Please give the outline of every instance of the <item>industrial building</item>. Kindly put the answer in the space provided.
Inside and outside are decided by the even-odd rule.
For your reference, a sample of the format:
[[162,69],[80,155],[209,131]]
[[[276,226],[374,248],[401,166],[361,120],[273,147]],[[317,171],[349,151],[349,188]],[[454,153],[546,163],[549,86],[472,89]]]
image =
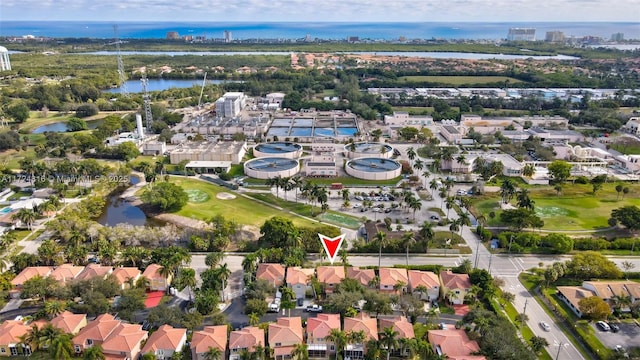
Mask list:
[[233,164],[239,164],[246,153],[247,147],[246,142],[212,142],[190,143],[179,144],[175,149],[171,151],[169,155],[171,164],[178,164],[183,161],[216,162],[224,161]]
[[242,92],[227,92],[215,102],[216,111],[216,115],[222,118],[230,118],[235,117],[239,115],[241,110],[245,106],[246,102],[246,95]]
[[4,47],[0,46],[0,71],[10,71],[11,69],[11,65],[9,57],[9,53],[7,49]]
[[304,169],[306,176],[315,177],[334,177],[338,175],[337,167],[336,164],[335,149],[332,145],[320,144],[313,144],[311,158],[305,162],[305,166]]

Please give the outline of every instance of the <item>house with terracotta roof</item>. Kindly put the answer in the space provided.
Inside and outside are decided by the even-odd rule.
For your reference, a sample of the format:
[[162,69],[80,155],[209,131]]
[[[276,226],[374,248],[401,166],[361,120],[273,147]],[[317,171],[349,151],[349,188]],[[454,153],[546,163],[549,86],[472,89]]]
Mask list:
[[379,268],[379,279],[380,277],[379,289],[384,292],[396,292],[396,286],[402,283],[402,287],[398,290],[403,292],[406,291],[408,282],[407,270],[403,268]]
[[39,276],[43,278],[48,277],[53,270],[53,267],[43,266],[35,266],[33,267],[26,267],[17,275],[11,280],[11,285],[16,288],[21,288],[25,282],[37,276]]
[[306,341],[310,358],[319,358],[326,359],[337,352],[334,343],[325,339],[332,329],[341,329],[340,316],[339,314],[319,314],[314,318],[307,318],[306,337]]
[[226,354],[227,346],[227,325],[219,325],[217,326],[206,326],[203,330],[194,332],[192,338],[190,345],[193,360],[204,360],[207,359],[205,355],[211,346],[212,347],[219,349],[223,355]]
[[86,267],[80,266],[76,266],[72,264],[62,264],[54,269],[48,276],[63,284],[67,282],[75,279]]
[[284,284],[285,276],[285,268],[281,264],[273,263],[261,263],[258,267],[256,274],[256,279],[262,279],[268,281],[276,287],[280,286]]
[[265,346],[265,331],[262,329],[254,326],[250,326],[239,330],[231,331],[229,338],[229,360],[240,360],[240,354],[244,351],[251,353],[255,353],[257,347],[264,348]]
[[24,348],[22,347],[20,338],[29,332],[31,328],[19,320],[7,320],[0,325],[0,356],[8,357],[11,356],[16,356],[23,353],[23,349],[25,354],[30,354],[31,352],[29,347]]
[[161,273],[162,266],[158,264],[149,264],[145,270],[142,274],[148,281],[148,286],[149,290],[154,291],[166,291],[170,285],[172,280],[172,276],[170,273],[168,277],[163,276]]
[[460,305],[464,303],[464,299],[467,293],[469,292],[472,285],[468,274],[461,274],[453,273],[449,270],[445,271],[441,271],[439,274],[441,286],[440,292],[440,296],[444,299],[455,305]]
[[371,282],[375,279],[375,273],[373,269],[361,269],[357,267],[351,267],[347,269],[347,278],[358,280],[363,286],[368,287]]
[[120,324],[120,320],[115,320],[114,316],[110,314],[103,314],[87,324],[72,340],[74,351],[78,354],[82,353],[85,350],[95,345],[101,345]]
[[129,288],[136,283],[139,278],[141,277],[141,273],[139,269],[135,267],[116,267],[110,275],[114,277],[123,290]]
[[158,328],[159,329],[150,335],[140,353],[143,355],[149,353],[155,354],[158,360],[171,359],[174,353],[182,351],[187,341],[187,329],[175,328],[169,325],[163,325]]
[[315,272],[314,269],[307,269],[299,267],[288,267],[286,271],[286,282],[288,287],[292,289],[295,294],[295,299],[304,299],[307,291],[310,280],[314,275]]
[[[415,338],[415,335],[413,325],[408,321],[406,317],[402,316],[396,316],[392,317],[379,317],[379,328],[382,333],[386,328],[390,328],[398,333],[397,340],[405,339],[411,339]],[[404,354],[401,348],[392,349],[391,356],[408,356],[409,354],[408,349],[404,349]]]
[[323,289],[326,294],[332,293],[336,287],[345,277],[345,270],[343,266],[318,266],[317,270],[317,278],[319,283],[322,284]]
[[438,276],[434,273],[430,271],[424,271],[408,270],[408,283],[410,292],[415,295],[416,293],[423,300],[434,301],[438,299],[440,292],[440,282]]
[[354,332],[363,331],[365,335],[364,343],[352,343],[347,345],[345,352],[345,358],[358,359],[364,359],[366,349],[365,345],[370,339],[378,340],[378,333],[377,320],[361,312],[355,317],[345,317],[344,322],[343,331],[348,334]]
[[558,286],[556,294],[563,302],[565,302],[578,317],[580,317],[583,315],[579,309],[579,301],[585,298],[595,296],[594,292],[578,286]]
[[137,359],[140,354],[143,342],[148,339],[148,332],[142,329],[141,325],[133,324],[120,323],[106,339],[102,344],[103,351],[107,359],[112,359],[132,360]]
[[283,317],[277,319],[277,322],[269,324],[268,333],[268,344],[274,351],[275,360],[279,360],[290,359],[295,345],[303,343],[303,332],[301,318],[299,317]]
[[472,355],[480,350],[480,348],[476,341],[470,340],[464,329],[450,329],[446,330],[430,330],[428,333],[428,340],[435,352],[439,355],[446,355],[448,359],[455,360],[485,360],[485,356],[476,355]]
[[88,264],[84,269],[75,279],[79,281],[89,280],[95,278],[100,278],[104,279],[113,272],[113,268],[110,266],[103,266],[99,264]]
[[75,314],[68,311],[64,311],[50,321],[50,324],[56,328],[61,329],[65,333],[74,335],[78,334],[80,330],[87,326],[87,321],[86,314]]

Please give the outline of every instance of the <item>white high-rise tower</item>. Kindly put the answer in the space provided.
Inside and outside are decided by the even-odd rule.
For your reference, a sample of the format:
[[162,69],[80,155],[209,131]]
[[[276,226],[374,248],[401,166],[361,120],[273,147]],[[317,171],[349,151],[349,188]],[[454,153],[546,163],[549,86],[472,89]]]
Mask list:
[[0,71],[10,71],[11,67],[8,50],[4,47],[0,46]]

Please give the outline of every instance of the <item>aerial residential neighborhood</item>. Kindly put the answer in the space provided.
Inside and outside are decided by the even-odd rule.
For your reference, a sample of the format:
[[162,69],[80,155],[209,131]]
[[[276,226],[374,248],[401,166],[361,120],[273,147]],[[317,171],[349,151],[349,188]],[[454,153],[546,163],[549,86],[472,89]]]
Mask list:
[[[361,360],[523,360],[640,359],[640,81],[637,55],[640,33],[627,23],[588,23],[580,29],[563,23],[492,23],[492,30],[470,30],[467,23],[434,26],[380,22],[344,30],[347,23],[299,23],[302,35],[271,26],[224,29],[215,36],[199,25],[109,24],[90,22],[71,37],[56,35],[70,30],[46,21],[19,26],[0,17],[0,234],[0,357],[66,360],[305,360],[310,359]],[[348,2],[327,7],[339,14],[341,5],[365,17],[372,15]],[[384,9],[374,3],[366,5],[383,14],[399,10],[393,1]],[[324,15],[326,10],[311,2],[304,5]],[[0,5],[0,13],[14,9],[14,3]],[[21,33],[32,26],[37,35]],[[267,11],[254,3],[251,11]],[[454,35],[435,36],[444,29]]]

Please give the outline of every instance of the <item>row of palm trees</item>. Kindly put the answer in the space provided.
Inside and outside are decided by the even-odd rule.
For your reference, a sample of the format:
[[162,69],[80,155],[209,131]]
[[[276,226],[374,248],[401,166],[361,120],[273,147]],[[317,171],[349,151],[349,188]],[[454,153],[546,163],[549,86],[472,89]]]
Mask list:
[[285,200],[287,200],[287,195],[289,191],[295,190],[296,192],[295,199],[298,200],[298,189],[300,189],[301,195],[305,198],[310,200],[314,206],[318,201],[323,212],[328,211],[328,192],[326,188],[314,183],[310,181],[305,181],[301,176],[289,177],[285,177],[277,176],[266,180],[265,183],[267,186],[276,188],[276,196],[279,197],[279,191],[280,189],[284,190]]
[[[48,351],[50,358],[54,360],[69,360],[75,357],[75,353],[73,347],[71,334],[64,333],[61,329],[57,328],[50,324],[48,324],[39,329],[37,325],[33,325],[29,332],[28,332],[20,338],[21,346],[24,350],[25,354],[29,354],[33,351]],[[105,355],[100,345],[96,345],[85,350],[83,354],[83,360],[105,360]]]

